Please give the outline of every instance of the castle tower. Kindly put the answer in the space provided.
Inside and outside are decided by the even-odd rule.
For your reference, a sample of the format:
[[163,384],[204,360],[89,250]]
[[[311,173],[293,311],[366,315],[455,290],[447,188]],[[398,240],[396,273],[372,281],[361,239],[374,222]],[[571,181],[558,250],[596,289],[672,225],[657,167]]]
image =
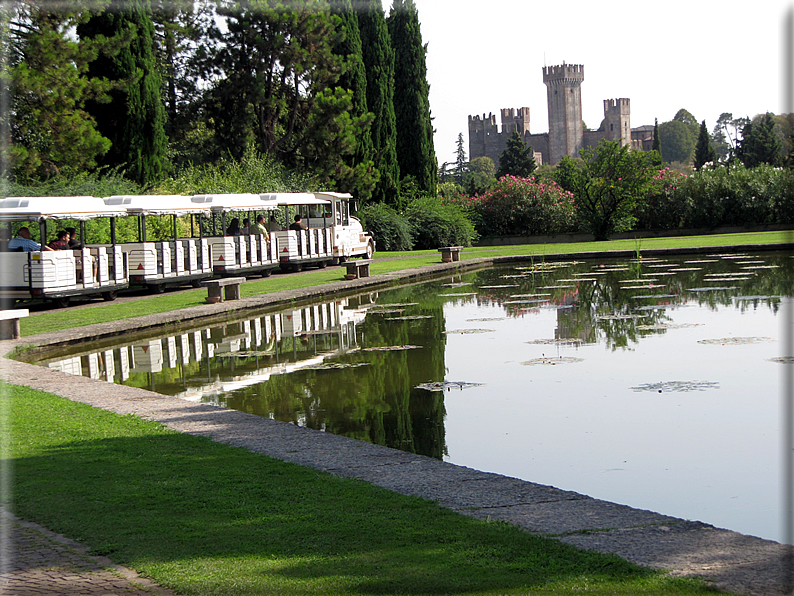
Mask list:
[[630,99],[625,98],[604,100],[605,139],[619,142],[621,146],[631,145],[630,103]]
[[469,148],[468,152],[469,160],[479,157],[489,155],[489,149],[498,135],[498,129],[495,115],[491,114],[486,117],[484,113],[481,119],[478,115],[468,117],[469,141]]
[[518,132],[522,137],[529,132],[530,116],[528,107],[522,107],[517,110],[514,108],[505,108],[501,109],[501,115],[502,133],[509,137],[514,132]]
[[549,163],[553,165],[559,162],[564,155],[577,156],[582,146],[583,135],[581,97],[580,87],[584,77],[584,70],[583,65],[568,65],[564,61],[562,65],[543,67],[543,81],[547,88],[548,115],[549,121]]

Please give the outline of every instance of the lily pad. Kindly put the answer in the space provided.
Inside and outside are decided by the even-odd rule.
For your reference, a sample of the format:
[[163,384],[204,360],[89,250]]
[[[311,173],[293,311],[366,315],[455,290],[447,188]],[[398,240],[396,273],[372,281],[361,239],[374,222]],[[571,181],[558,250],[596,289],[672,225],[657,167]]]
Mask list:
[[585,343],[584,340],[577,338],[561,338],[557,339],[543,339],[531,340],[524,343],[535,345],[561,345],[565,346],[572,345],[581,345]]
[[398,308],[418,305],[419,303],[414,302],[410,303],[390,303],[374,305],[369,309],[372,310],[386,308]]
[[428,319],[432,319],[434,317],[431,315],[410,315],[406,316],[392,317],[388,317],[384,320],[391,321],[407,321]]
[[548,302],[548,299],[523,299],[519,300],[509,300],[501,303],[505,305],[522,304],[537,304],[541,303]]
[[476,292],[473,292],[469,293],[454,293],[438,294],[438,296],[443,298],[454,297],[463,297],[476,296],[477,294]]
[[458,329],[456,330],[451,330],[443,332],[446,334],[471,334],[488,333],[496,331],[492,329]]
[[400,346],[382,346],[376,347],[362,348],[362,351],[367,352],[379,352],[400,351],[414,349],[419,349],[424,346],[412,345],[402,345]]
[[355,368],[365,366],[369,366],[370,363],[363,362],[365,363],[326,363],[314,365],[307,366],[302,368],[302,370],[337,370],[351,368]]
[[660,299],[675,298],[679,298],[680,296],[673,294],[652,294],[648,295],[637,295],[632,298],[639,299]]
[[669,323],[655,323],[657,324],[642,325],[638,325],[634,328],[637,330],[660,330],[677,329],[694,327],[704,325],[701,323],[683,323],[679,324]]
[[702,268],[696,267],[683,267],[679,268],[675,268],[667,270],[669,271],[674,272],[683,272],[698,271],[702,270]]
[[697,381],[665,381],[667,382],[650,383],[630,388],[637,392],[646,391],[658,393],[669,392],[679,392],[702,391],[709,389],[719,389],[719,382]]
[[569,357],[550,357],[548,358],[544,357],[530,360],[520,363],[523,365],[529,366],[542,365],[553,365],[577,363],[585,360],[581,358]]
[[771,269],[775,269],[781,267],[778,265],[756,265],[752,266],[749,266],[741,267],[741,269],[746,270],[758,270]]
[[576,286],[568,285],[549,285],[547,286],[540,286],[539,289],[574,289],[575,287]]
[[513,299],[536,298],[540,298],[549,297],[552,295],[548,293],[535,293],[531,294],[518,294],[510,295],[509,298]]
[[711,345],[745,345],[768,342],[768,341],[772,341],[772,338],[766,337],[727,337],[729,338],[711,339],[699,340],[697,343]]
[[483,386],[485,385],[482,383],[456,382],[448,381],[440,382],[423,383],[414,387],[417,389],[423,389],[429,391],[439,392],[455,388],[461,390],[466,388]]
[[657,288],[660,289],[666,287],[665,285],[655,284],[650,284],[646,285],[642,285],[626,286],[621,287],[621,290],[630,290],[651,289]]
[[467,319],[467,322],[480,322],[501,321],[506,320],[506,317],[488,317],[484,318],[479,318]]
[[691,288],[685,289],[685,291],[692,292],[696,292],[701,293],[699,292],[720,291],[726,291],[738,289],[738,286],[715,286],[713,287],[707,287]]
[[741,301],[769,300],[771,299],[775,300],[779,300],[781,296],[759,295],[753,296],[734,296],[732,300]]
[[377,314],[381,315],[386,314],[397,314],[405,312],[405,309],[387,309],[383,308],[385,309],[378,309],[370,312],[373,314]]
[[610,315],[602,315],[594,317],[597,320],[635,320],[639,318],[647,317],[649,315],[641,314],[612,314]]
[[778,357],[770,359],[769,361],[778,363],[789,364],[794,364],[794,357],[790,356],[784,356],[782,357]]
[[215,354],[214,358],[245,358],[252,357],[271,356],[275,355],[273,351],[237,351],[239,352],[225,353]]
[[486,285],[480,286],[479,285],[480,289],[495,289],[512,288],[521,287],[517,284],[506,284],[504,285]]
[[719,260],[717,259],[701,259],[699,260],[692,260],[684,261],[685,264],[695,264],[712,263],[719,262]]
[[472,283],[470,282],[456,282],[458,283],[453,283],[443,284],[439,287],[444,288],[452,288],[463,287],[472,285]]

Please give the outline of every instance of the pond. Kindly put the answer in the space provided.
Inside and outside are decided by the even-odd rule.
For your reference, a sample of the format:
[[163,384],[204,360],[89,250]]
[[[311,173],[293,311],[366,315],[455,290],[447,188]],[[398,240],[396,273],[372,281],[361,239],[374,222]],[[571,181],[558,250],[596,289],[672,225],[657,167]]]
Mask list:
[[490,471],[770,539],[781,540],[781,451],[782,310],[792,293],[792,253],[766,253],[566,262],[525,262],[283,311],[248,315],[247,320],[111,347],[82,346],[79,353],[50,355],[42,364],[70,373],[137,386],[181,398],[215,404],[421,454],[481,470]]

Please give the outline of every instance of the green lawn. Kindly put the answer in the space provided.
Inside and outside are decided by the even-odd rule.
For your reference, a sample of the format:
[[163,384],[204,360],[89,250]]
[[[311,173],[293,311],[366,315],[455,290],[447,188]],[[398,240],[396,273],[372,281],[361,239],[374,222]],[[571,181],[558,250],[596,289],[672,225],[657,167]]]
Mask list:
[[13,505],[16,515],[86,543],[93,551],[134,569],[182,595],[230,595],[509,594],[550,594],[584,591],[594,594],[703,594],[713,590],[696,581],[670,578],[615,557],[578,550],[559,542],[534,536],[504,523],[478,521],[446,510],[429,501],[404,496],[358,481],[342,479],[198,437],[182,434],[133,416],[122,416],[26,388],[4,385],[1,398],[13,432],[7,445],[14,476]]
[[[700,248],[719,246],[737,246],[766,243],[782,243],[794,240],[794,232],[758,232],[753,233],[689,236],[635,240],[631,239],[600,242],[537,244],[494,247],[469,248],[462,251],[462,259],[485,257],[520,256],[543,258],[574,253],[623,250],[632,252],[656,249],[687,247]],[[71,309],[55,310],[20,320],[20,328],[23,336],[158,313],[172,311],[205,303],[206,290],[201,289],[144,298],[133,302],[100,305],[87,309]],[[344,271],[336,266],[297,275],[280,275],[249,281],[242,287],[241,296],[249,296],[305,287],[315,286],[341,280]],[[388,273],[441,262],[438,251],[423,251],[376,253],[376,261],[371,267],[372,274]],[[386,260],[391,257],[403,257],[395,260]]]

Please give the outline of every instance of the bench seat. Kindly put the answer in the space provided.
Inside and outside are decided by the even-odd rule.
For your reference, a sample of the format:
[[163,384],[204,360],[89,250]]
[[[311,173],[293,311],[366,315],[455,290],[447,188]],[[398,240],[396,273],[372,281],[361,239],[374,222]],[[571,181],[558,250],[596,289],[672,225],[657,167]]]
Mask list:
[[206,301],[212,304],[229,300],[236,300],[240,299],[240,285],[247,280],[245,277],[227,277],[217,279],[205,280],[201,282],[201,287],[208,287],[208,294]]

